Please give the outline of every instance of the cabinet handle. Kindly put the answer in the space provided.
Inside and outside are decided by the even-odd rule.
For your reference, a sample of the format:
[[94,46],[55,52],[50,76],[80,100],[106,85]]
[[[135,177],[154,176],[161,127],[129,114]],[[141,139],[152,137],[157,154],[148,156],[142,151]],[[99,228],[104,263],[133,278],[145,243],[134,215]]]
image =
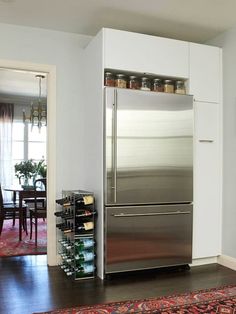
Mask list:
[[112,132],[113,136],[112,149],[112,163],[113,181],[113,186],[111,187],[113,190],[113,197],[114,203],[116,203],[117,197],[117,91],[115,88],[114,92],[114,96],[113,113],[113,121]]
[[204,143],[213,143],[214,141],[215,140],[207,139],[200,139],[199,142]]
[[122,213],[118,214],[112,214],[112,216],[117,217],[123,217],[121,218],[130,217],[147,216],[151,216],[168,215],[174,215],[187,214],[191,214],[191,212],[189,211],[178,211],[174,212],[159,212],[151,213],[129,214]]

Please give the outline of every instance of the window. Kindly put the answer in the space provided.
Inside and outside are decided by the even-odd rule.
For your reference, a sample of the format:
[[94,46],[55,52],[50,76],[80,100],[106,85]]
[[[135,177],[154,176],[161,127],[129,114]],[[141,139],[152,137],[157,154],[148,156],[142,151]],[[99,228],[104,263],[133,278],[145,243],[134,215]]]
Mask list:
[[15,176],[15,172],[14,167],[15,164],[25,160],[33,159],[37,162],[42,159],[46,159],[46,127],[42,127],[40,133],[37,127],[33,127],[31,131],[31,125],[18,121],[14,121],[13,124],[12,152],[12,164],[13,184],[19,184],[18,180]]

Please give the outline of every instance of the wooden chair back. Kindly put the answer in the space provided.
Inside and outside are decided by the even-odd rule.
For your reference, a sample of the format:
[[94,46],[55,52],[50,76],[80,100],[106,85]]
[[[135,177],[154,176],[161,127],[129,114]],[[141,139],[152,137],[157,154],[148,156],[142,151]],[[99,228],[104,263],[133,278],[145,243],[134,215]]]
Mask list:
[[[45,209],[46,211],[46,202],[47,204],[46,197],[46,190],[34,190],[34,200],[35,210],[40,209]],[[38,201],[44,199],[45,197],[45,201],[43,202]]]
[[36,179],[34,183],[34,189],[37,190],[39,189],[42,190],[46,191],[47,189],[47,182],[46,178],[39,178],[41,179]]

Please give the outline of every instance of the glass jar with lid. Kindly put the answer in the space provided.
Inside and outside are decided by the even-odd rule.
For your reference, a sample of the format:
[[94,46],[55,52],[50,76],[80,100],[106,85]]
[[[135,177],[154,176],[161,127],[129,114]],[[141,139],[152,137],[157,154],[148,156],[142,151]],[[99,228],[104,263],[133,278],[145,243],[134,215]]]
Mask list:
[[151,87],[150,80],[150,79],[146,77],[142,77],[141,80],[141,85],[140,89],[142,90],[149,91],[151,90],[150,85]]
[[139,89],[140,87],[139,81],[137,77],[133,75],[131,76],[129,76],[128,84],[128,88],[131,89]]
[[164,79],[164,92],[169,93],[174,93],[174,84],[173,80],[166,79],[165,81]]
[[159,92],[163,92],[164,90],[164,88],[162,80],[158,78],[154,78],[156,79],[153,79],[153,91]]
[[180,94],[186,94],[185,86],[185,82],[182,80],[177,80],[175,83],[175,93]]
[[114,87],[115,85],[115,81],[113,73],[109,72],[105,72],[104,79],[104,85],[107,86]]
[[117,74],[115,80],[115,86],[119,88],[125,88],[127,87],[127,83],[126,76],[123,74]]

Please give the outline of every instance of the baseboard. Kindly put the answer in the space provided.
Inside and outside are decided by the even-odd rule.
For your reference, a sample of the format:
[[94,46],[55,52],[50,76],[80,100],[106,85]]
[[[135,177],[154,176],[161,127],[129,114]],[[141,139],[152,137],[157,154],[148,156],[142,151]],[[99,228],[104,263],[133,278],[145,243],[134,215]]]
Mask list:
[[198,266],[210,264],[218,263],[218,259],[216,255],[215,257],[211,257],[203,258],[194,259],[192,260],[192,264],[190,264],[191,267],[196,266]]
[[236,271],[236,258],[231,257],[226,255],[220,255],[217,259],[218,264],[220,264],[221,265],[229,268]]

